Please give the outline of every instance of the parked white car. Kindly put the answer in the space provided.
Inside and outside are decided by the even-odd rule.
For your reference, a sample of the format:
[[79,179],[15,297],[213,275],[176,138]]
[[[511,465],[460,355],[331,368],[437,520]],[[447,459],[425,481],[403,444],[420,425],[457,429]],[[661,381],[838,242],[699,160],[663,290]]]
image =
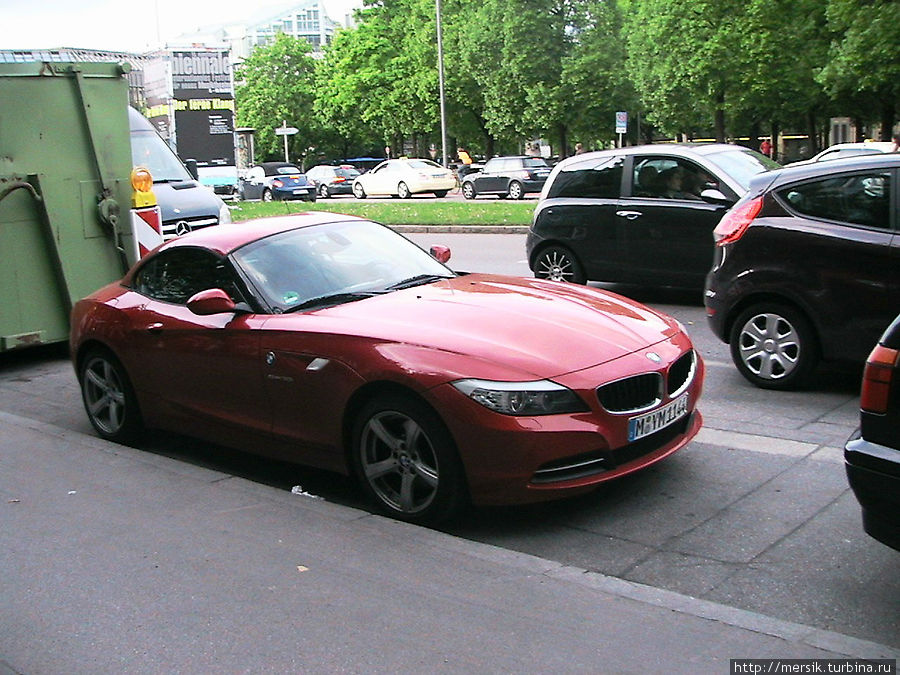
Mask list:
[[797,162],[790,163],[789,166],[801,165],[855,156],[870,154],[889,153],[893,151],[894,147],[893,142],[870,141],[868,142],[861,142],[841,143],[833,145],[823,150],[809,159]]
[[414,194],[432,192],[438,197],[443,197],[456,186],[456,178],[452,172],[432,161],[424,159],[392,159],[383,162],[355,179],[353,183],[353,193],[356,198],[361,199],[367,196],[397,196],[402,199],[410,198]]

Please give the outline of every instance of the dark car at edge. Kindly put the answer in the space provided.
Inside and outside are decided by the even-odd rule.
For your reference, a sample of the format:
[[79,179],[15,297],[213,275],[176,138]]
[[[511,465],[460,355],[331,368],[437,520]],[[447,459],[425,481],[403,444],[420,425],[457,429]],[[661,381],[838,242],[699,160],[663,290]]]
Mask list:
[[875,539],[900,551],[900,315],[897,316],[870,354],[864,372],[860,401],[860,427],[846,443],[844,457],[849,483],[861,506],[864,530]]
[[522,199],[526,193],[537,193],[541,191],[551,171],[550,167],[543,158],[526,156],[493,157],[479,169],[466,174],[462,180],[461,189],[465,199],[473,199],[479,195],[487,194],[515,200]]

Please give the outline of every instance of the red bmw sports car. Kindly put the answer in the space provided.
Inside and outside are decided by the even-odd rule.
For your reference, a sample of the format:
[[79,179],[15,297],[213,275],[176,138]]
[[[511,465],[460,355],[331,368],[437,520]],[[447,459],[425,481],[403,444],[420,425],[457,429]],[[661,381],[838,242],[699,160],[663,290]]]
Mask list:
[[89,419],[102,438],[135,443],[144,428],[164,428],[249,452],[355,475],[376,506],[395,518],[428,523],[450,516],[465,504],[514,504],[579,494],[601,483],[655,463],[684,446],[699,430],[702,417],[697,409],[705,368],[683,327],[672,318],[612,293],[561,282],[480,274],[457,274],[445,265],[450,251],[436,246],[431,255],[383,225],[347,216],[319,212],[209,228],[168,242],[139,262],[125,277],[78,302],[72,313],[71,351]]

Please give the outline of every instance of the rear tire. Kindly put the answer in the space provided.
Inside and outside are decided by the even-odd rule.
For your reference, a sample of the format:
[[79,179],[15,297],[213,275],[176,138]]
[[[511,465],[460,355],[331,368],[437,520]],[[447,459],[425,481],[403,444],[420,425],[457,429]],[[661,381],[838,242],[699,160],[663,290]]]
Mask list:
[[524,189],[521,183],[517,181],[513,181],[509,184],[508,191],[508,198],[515,200],[521,200],[524,196]]
[[791,306],[774,302],[765,302],[747,308],[736,319],[732,326],[730,334],[730,346],[732,358],[742,376],[756,386],[764,389],[785,390],[797,388],[807,381],[819,361],[818,345],[813,328],[803,313]]
[[327,185],[324,184],[319,187],[318,193],[320,198],[325,199],[330,198],[331,196],[329,189]]
[[408,199],[412,197],[412,193],[408,187],[403,181],[398,184],[397,191],[398,197],[401,199]]
[[272,202],[274,198],[271,190],[267,188],[263,191],[261,198],[262,202]]
[[360,183],[354,183],[352,188],[353,194],[356,199],[366,199],[366,193],[363,187]]
[[134,443],[144,428],[135,394],[126,372],[120,361],[107,349],[94,349],[86,354],[82,360],[79,372],[79,380],[84,406],[91,423],[100,436],[108,440],[124,444]]

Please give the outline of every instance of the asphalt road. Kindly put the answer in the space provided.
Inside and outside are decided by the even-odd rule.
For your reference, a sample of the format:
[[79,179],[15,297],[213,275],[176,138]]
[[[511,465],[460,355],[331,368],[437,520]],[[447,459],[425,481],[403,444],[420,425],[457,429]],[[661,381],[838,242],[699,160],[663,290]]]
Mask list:
[[[856,424],[858,372],[823,369],[810,391],[782,393],[764,392],[745,383],[730,363],[727,350],[708,332],[698,292],[613,288],[672,314],[685,323],[709,369],[701,407],[706,425],[696,441],[660,465],[607,486],[584,498],[538,506],[473,510],[444,529],[454,535],[721,604],[900,648],[900,555],[868,538],[861,530],[858,505],[847,486],[840,448]],[[0,410],[90,435],[71,368],[58,349],[0,355]],[[365,508],[352,484],[342,478],[288,465],[256,461],[242,455],[187,439],[159,434],[149,439],[144,451],[285,489],[301,484],[304,491],[341,504]],[[420,244],[448,243],[454,253],[450,264],[457,269],[529,275],[524,259],[524,235],[418,234],[409,236]]]

